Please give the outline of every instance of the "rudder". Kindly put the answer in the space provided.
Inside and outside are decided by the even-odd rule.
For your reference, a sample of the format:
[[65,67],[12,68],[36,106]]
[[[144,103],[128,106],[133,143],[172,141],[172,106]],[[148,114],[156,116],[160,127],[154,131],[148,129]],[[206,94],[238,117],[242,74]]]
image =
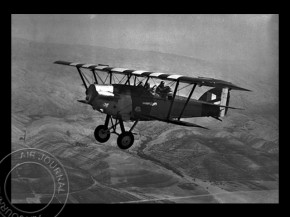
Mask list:
[[[218,105],[224,106],[228,106],[229,102],[230,94],[230,89],[228,88],[213,88],[204,93],[199,99],[199,100],[211,103]],[[227,113],[228,108],[222,107],[220,107],[219,117],[224,117]]]

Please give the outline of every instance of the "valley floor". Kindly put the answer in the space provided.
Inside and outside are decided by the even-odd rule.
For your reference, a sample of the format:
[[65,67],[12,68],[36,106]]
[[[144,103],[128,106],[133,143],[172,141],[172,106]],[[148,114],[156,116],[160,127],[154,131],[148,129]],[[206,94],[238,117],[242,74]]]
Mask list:
[[[138,127],[133,148],[125,151],[119,149],[116,145],[117,136],[113,135],[106,144],[98,144],[93,137],[93,129],[102,122],[99,117],[92,118],[82,115],[74,115],[60,118],[48,116],[28,116],[15,112],[12,116],[12,150],[28,147],[38,148],[47,151],[57,157],[65,167],[69,177],[70,191],[68,203],[278,203],[278,159],[277,154],[261,152],[240,144],[232,145],[228,139],[210,138],[201,134],[170,125],[158,124],[154,125],[155,135],[146,130],[146,123]],[[16,176],[12,184],[12,197],[14,202],[45,202],[52,196],[48,193],[37,192],[31,183],[26,183],[24,188],[20,178]],[[38,182],[42,182],[44,178],[40,176]]]

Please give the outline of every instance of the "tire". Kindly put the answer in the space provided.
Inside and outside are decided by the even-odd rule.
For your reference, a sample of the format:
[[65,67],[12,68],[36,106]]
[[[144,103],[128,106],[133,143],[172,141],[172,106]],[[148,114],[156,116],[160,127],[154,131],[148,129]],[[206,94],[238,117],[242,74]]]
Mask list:
[[131,147],[133,145],[134,141],[134,137],[132,133],[130,132],[125,132],[120,134],[117,140],[117,144],[120,149],[127,149]]
[[99,142],[104,143],[108,141],[110,137],[110,132],[106,132],[108,133],[104,132],[107,131],[108,127],[107,129],[107,126],[103,125],[99,125],[98,128],[97,126],[94,132],[95,139]]

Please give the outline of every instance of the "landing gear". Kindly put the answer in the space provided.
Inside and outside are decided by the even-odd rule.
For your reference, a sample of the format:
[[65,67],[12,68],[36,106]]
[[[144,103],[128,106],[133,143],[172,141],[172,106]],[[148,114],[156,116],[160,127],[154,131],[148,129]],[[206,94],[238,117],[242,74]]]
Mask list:
[[118,147],[121,149],[127,149],[131,147],[133,145],[134,141],[134,137],[132,133],[128,131],[122,133],[118,136],[117,143]]
[[98,128],[97,126],[94,132],[95,139],[99,142],[103,143],[108,141],[110,137],[110,131],[109,131],[107,126],[103,125],[99,125]]
[[[117,144],[120,149],[127,149],[131,147],[133,145],[134,141],[134,136],[132,132],[131,132],[138,122],[138,120],[134,122],[134,123],[129,131],[125,131],[125,129],[123,121],[121,118],[115,119],[115,123],[113,122],[113,118],[109,115],[107,115],[106,118],[105,123],[104,125],[100,125],[95,129],[94,133],[95,139],[99,142],[103,143],[109,140],[111,132],[118,135],[117,142]],[[117,125],[120,125],[121,133],[122,134],[117,133],[116,131]],[[111,127],[107,127],[109,126],[109,122],[111,122]]]

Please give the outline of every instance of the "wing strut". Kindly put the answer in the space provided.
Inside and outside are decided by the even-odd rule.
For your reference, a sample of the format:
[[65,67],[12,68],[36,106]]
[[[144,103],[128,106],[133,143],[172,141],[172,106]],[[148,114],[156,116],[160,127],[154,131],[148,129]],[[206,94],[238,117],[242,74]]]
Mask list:
[[197,85],[196,83],[195,83],[192,89],[191,90],[191,91],[187,99],[181,112],[178,118],[179,121],[180,119],[181,118],[186,107],[195,89]]
[[111,85],[112,83],[112,72],[110,72],[110,81],[109,79]]
[[173,95],[173,96],[170,106],[167,116],[168,121],[169,120],[171,111],[174,101],[176,94],[179,84],[179,80],[177,80],[175,88]]
[[95,71],[96,70],[92,69],[92,73],[93,73],[96,84],[98,84],[98,82],[96,76]]
[[145,86],[148,82],[150,77],[149,76],[146,80],[145,84],[144,84]]
[[130,81],[131,75],[127,75],[127,79],[125,83],[125,85],[128,83],[130,87]]
[[136,82],[137,76],[135,74],[134,82],[134,86],[136,86]]
[[76,67],[82,80],[84,85],[87,91],[87,85],[85,81],[81,71],[80,71],[79,67]]

